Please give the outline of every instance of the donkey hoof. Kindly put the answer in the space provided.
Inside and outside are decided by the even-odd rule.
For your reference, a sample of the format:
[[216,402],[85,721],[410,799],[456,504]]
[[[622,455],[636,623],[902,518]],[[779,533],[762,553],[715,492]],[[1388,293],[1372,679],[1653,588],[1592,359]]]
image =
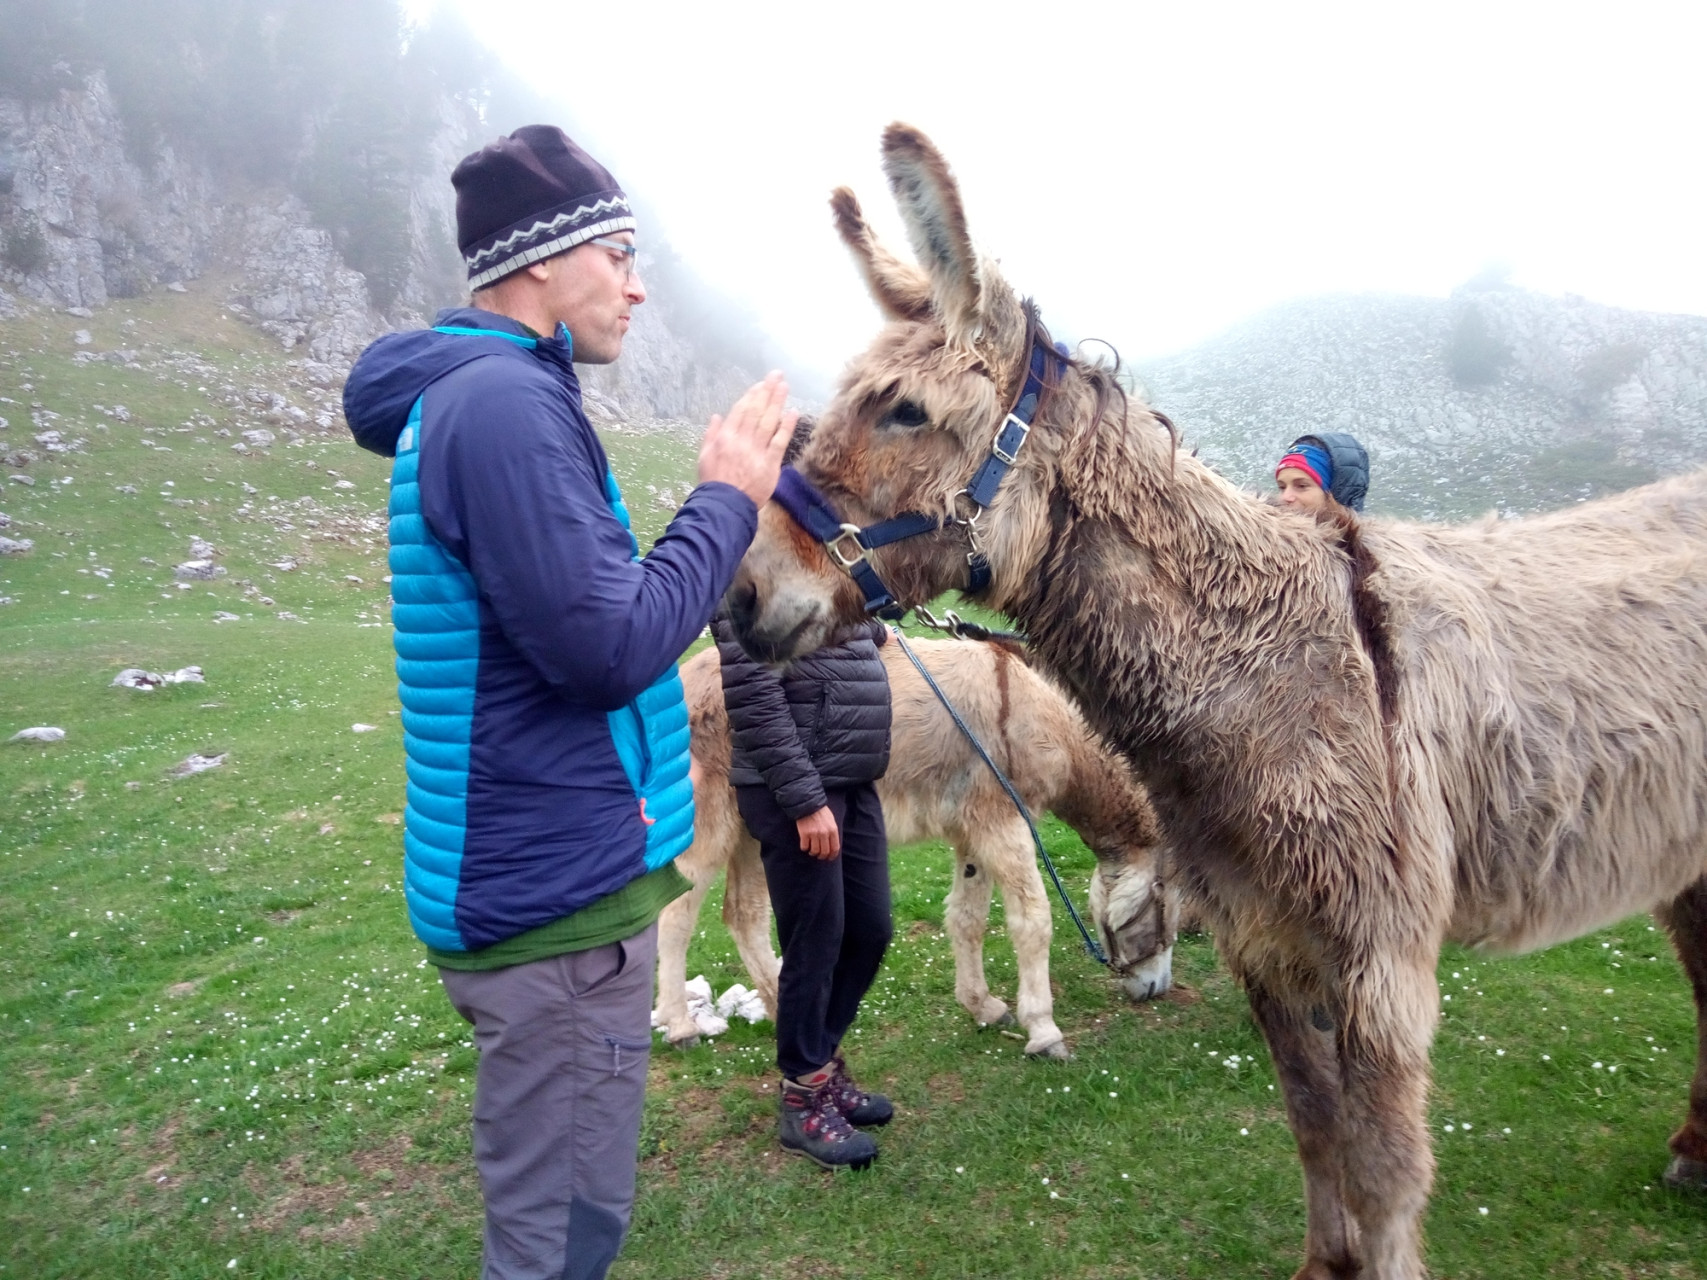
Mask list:
[[672,1048],[684,1052],[699,1047],[701,1037],[697,1034],[692,1034],[677,1040],[672,1038],[668,1041]]
[[993,1025],[1000,1027],[1012,1027],[1018,1025],[1018,1021],[1012,1010],[1005,1010]]
[[1707,1162],[1702,1161],[1679,1155],[1674,1158],[1664,1175],[1664,1181],[1666,1185],[1675,1189],[1699,1191],[1707,1191]]
[[1026,1055],[1035,1060],[1067,1060],[1072,1056],[1064,1039],[1059,1039],[1034,1049],[1028,1045]]

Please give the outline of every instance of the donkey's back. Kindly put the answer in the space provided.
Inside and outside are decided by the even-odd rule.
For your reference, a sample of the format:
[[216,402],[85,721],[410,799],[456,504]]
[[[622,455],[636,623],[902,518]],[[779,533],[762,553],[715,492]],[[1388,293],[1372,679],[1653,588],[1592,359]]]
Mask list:
[[1460,940],[1510,950],[1546,945],[1669,901],[1707,872],[1707,475],[1704,471],[1544,516],[1456,527],[1370,524],[1364,534],[1381,567],[1371,581],[1384,605],[1396,674],[1400,731],[1437,777],[1416,793],[1437,795],[1445,813],[1419,815],[1451,833],[1455,884],[1451,934]]

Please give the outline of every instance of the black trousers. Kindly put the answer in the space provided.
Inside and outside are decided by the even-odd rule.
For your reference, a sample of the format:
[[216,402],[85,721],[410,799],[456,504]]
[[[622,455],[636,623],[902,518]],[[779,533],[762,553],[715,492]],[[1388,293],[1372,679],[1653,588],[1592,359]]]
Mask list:
[[872,784],[827,792],[827,801],[841,833],[841,851],[835,859],[822,862],[801,850],[795,821],[782,811],[766,786],[736,787],[738,808],[749,830],[758,841],[782,950],[777,1016],[778,1064],[785,1076],[798,1079],[827,1064],[838,1049],[878,971],[892,935],[887,841],[881,806]]

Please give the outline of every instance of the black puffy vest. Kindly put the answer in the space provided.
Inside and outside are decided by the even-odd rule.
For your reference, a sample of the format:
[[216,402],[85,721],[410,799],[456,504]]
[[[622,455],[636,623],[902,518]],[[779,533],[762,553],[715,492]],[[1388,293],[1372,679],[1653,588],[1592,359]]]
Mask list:
[[731,785],[764,785],[771,791],[779,807],[792,818],[801,818],[825,806],[825,791],[873,782],[886,772],[890,748],[891,704],[887,672],[877,647],[889,638],[886,626],[871,620],[847,631],[835,643],[803,656],[778,673],[752,659],[740,646],[728,621],[722,615],[713,621],[732,740]]

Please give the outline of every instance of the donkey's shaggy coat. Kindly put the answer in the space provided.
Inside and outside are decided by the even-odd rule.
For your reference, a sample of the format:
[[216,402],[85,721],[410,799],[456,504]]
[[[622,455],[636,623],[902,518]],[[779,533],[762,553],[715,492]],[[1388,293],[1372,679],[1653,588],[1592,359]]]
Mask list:
[[[1694,986],[1704,1041],[1668,1180],[1707,1183],[1707,475],[1694,475],[1548,516],[1451,528],[1301,517],[1242,494],[1178,448],[1164,421],[1125,400],[1104,369],[1063,361],[1017,466],[976,528],[994,571],[986,602],[1021,620],[1044,663],[1064,680],[1092,721],[1134,760],[1169,835],[1188,896],[1200,898],[1225,960],[1245,986],[1275,1058],[1304,1167],[1308,1214],[1304,1277],[1421,1277],[1419,1223],[1433,1172],[1424,1109],[1438,996],[1433,975],[1442,938],[1512,950],[1548,945],[1650,908],[1669,929]],[[1017,393],[1041,326],[970,243],[948,166],[919,132],[897,124],[884,137],[884,163],[923,270],[878,253],[850,192],[832,201],[840,228],[891,323],[852,367],[799,464],[851,520],[868,522],[910,509],[943,514],[944,528],[873,556],[893,592],[912,603],[966,583],[965,486]],[[771,505],[731,597],[755,649],[805,648],[861,606],[850,582]]]
[[[1035,813],[1052,810],[1078,832],[1099,859],[1091,891],[1113,962],[1136,998],[1160,995],[1169,986],[1178,896],[1162,886],[1155,816],[1125,763],[1098,745],[1069,701],[1007,646],[963,641],[921,641],[912,646]],[[1001,887],[1019,974],[1017,1021],[1028,1031],[1027,1054],[1062,1057],[1068,1050],[1053,1017],[1047,958],[1052,930],[1050,905],[1025,823],[896,643],[881,648],[894,704],[889,772],[876,784],[892,844],[944,838],[956,853],[944,918],[956,961],[956,998],[981,1024],[1012,1023],[1016,1017],[988,990],[983,969],[983,943],[993,884]],[[696,775],[695,843],[676,863],[695,888],[666,908],[659,922],[658,1019],[672,1043],[682,1044],[698,1034],[686,1006],[686,951],[705,896],[719,871],[727,867],[723,915],[767,1011],[775,1009],[779,963],[770,946],[770,905],[756,842],[744,826],[727,780],[732,750],[716,651],[708,650],[683,665]]]

